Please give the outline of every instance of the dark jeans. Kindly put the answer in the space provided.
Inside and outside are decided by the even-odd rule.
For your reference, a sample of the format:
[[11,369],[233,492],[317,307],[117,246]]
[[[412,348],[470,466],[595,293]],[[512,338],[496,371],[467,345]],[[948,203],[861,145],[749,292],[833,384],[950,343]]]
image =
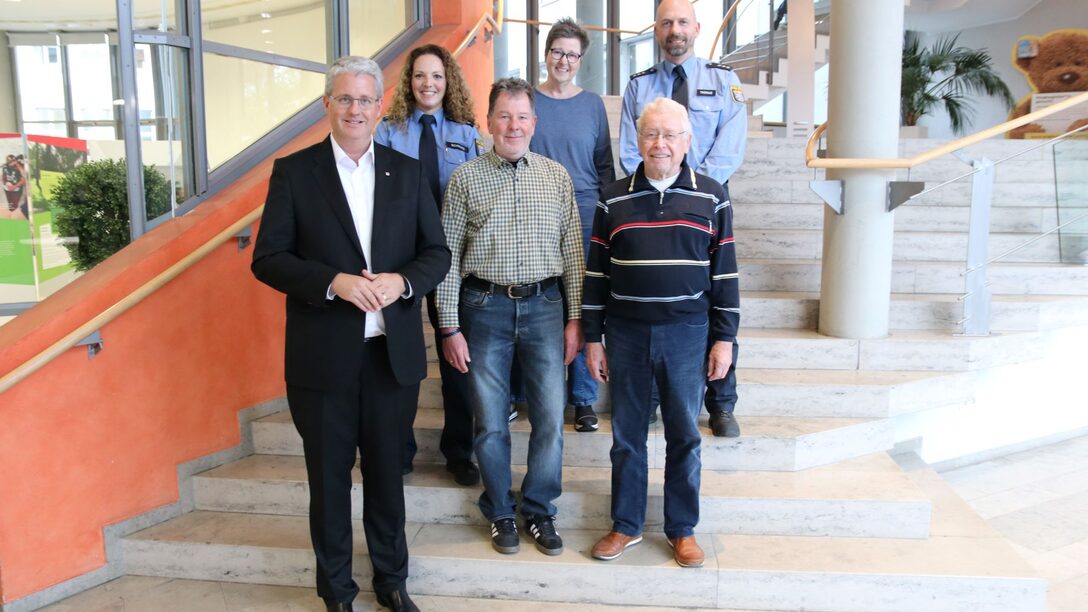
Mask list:
[[[715,381],[705,381],[706,388],[704,396],[704,403],[708,413],[723,412],[733,414],[738,397],[736,386],[736,365],[739,353],[739,344],[734,340],[732,347],[732,358],[730,366],[725,377]],[[651,397],[651,408],[655,409],[660,404],[660,400],[656,385],[653,386]],[[708,342],[707,350],[709,351],[710,343]]]
[[[440,449],[449,465],[471,461],[473,436],[473,419],[471,406],[469,402],[468,375],[458,371],[445,360],[442,350],[442,340],[438,324],[433,292],[426,296],[428,318],[433,329],[441,379],[441,390],[443,401],[444,424],[440,440]],[[413,426],[417,407],[412,406],[403,460],[405,467],[411,466],[417,449]]]
[[661,409],[666,445],[666,461],[664,479],[664,531],[670,539],[692,535],[699,518],[699,498],[701,462],[700,450],[701,436],[697,423],[701,390],[706,378],[706,353],[691,347],[706,347],[708,320],[681,323],[651,324],[611,317],[606,320],[606,346],[611,385],[613,444],[610,454],[612,466],[612,509],[613,530],[631,536],[641,534],[645,523],[648,469],[647,448],[652,382],[661,390]]

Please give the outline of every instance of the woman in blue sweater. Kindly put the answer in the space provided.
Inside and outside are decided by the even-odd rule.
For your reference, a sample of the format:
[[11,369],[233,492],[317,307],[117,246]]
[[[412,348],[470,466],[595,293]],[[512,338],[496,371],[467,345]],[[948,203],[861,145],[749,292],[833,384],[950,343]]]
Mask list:
[[[581,218],[584,248],[588,248],[594,213],[600,191],[615,180],[615,175],[608,120],[601,96],[576,86],[575,80],[590,42],[587,33],[570,18],[564,18],[554,23],[546,39],[545,50],[547,78],[537,89],[535,104],[538,123],[529,149],[559,162],[566,168],[572,180]],[[592,407],[597,399],[597,384],[587,371],[584,350],[570,365],[568,371],[568,403],[574,406],[576,430],[584,432],[598,429],[598,419]]]

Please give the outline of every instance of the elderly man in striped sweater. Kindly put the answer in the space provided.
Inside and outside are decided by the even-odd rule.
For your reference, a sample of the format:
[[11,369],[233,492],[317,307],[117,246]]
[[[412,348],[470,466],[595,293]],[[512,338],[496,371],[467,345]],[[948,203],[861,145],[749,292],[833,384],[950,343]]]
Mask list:
[[685,159],[693,138],[686,109],[670,99],[658,98],[646,106],[636,125],[641,162],[634,174],[604,189],[595,216],[583,295],[583,318],[588,368],[595,379],[611,382],[613,420],[611,532],[594,545],[591,555],[600,560],[616,559],[628,547],[641,542],[647,502],[647,439],[650,415],[651,380],[656,382],[661,394],[662,421],[667,445],[664,490],[664,530],[677,563],[684,567],[701,567],[705,557],[693,534],[699,515],[701,434],[697,422],[705,382],[726,376],[739,323],[739,291],[729,195],[722,185],[690,168]]

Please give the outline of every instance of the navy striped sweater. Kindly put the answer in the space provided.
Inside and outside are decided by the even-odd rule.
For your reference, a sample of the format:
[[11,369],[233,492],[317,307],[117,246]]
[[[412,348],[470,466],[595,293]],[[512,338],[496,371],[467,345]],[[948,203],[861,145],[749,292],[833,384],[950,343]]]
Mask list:
[[646,178],[641,164],[634,175],[616,182],[603,190],[595,215],[584,284],[583,307],[583,326],[586,342],[600,342],[605,330],[606,315],[651,323],[679,322],[710,317],[710,340],[734,341],[739,327],[739,287],[732,224],[732,210],[727,190],[713,179],[691,170],[684,160],[677,180],[663,192],[657,191]]

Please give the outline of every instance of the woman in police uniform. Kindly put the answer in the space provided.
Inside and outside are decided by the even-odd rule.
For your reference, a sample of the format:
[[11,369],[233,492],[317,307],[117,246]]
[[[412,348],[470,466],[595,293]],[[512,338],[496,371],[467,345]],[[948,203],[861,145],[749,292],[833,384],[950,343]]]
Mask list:
[[[481,146],[480,135],[474,123],[473,105],[469,91],[457,62],[446,49],[435,45],[424,45],[410,51],[386,115],[374,133],[374,140],[421,161],[441,211],[443,195],[451,174],[461,164],[477,157]],[[439,356],[445,421],[439,447],[446,459],[448,470],[459,484],[469,486],[478,483],[479,471],[471,461],[473,435],[472,412],[468,402],[467,376],[454,369]],[[417,448],[413,433],[409,432],[402,470],[406,474],[412,471],[412,462]],[[427,296],[429,318],[436,334],[435,345],[441,350],[433,293]]]

